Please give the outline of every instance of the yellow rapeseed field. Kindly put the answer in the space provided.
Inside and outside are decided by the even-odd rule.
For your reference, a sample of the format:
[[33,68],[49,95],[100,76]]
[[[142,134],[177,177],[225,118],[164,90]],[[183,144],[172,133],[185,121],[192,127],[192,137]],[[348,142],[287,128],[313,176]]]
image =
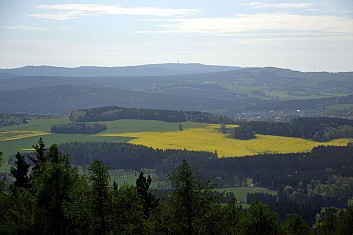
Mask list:
[[263,135],[256,135],[257,139],[247,140],[239,140],[230,138],[223,134],[219,131],[220,125],[215,124],[211,124],[203,127],[186,129],[182,131],[160,132],[139,132],[133,133],[107,134],[100,134],[100,136],[116,136],[135,137],[128,143],[139,144],[150,147],[164,149],[179,149],[196,150],[209,151],[213,152],[217,151],[218,155],[222,157],[233,156],[238,156],[253,155],[261,153],[280,153],[303,152],[309,151],[314,147],[320,145],[346,145],[350,141],[347,139],[341,139],[328,142],[318,142],[297,138]]
[[50,134],[51,133],[40,131],[7,131],[3,132],[0,132],[0,141],[5,141],[21,139],[30,137],[41,136]]
[[25,151],[35,151],[35,149],[33,148],[23,148],[20,150]]

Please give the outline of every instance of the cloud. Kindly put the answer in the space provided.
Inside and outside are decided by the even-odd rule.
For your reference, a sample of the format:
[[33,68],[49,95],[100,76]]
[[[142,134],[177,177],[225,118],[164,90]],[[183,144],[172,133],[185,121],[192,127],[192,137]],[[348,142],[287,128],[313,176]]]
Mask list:
[[49,11],[50,12],[33,14],[29,15],[34,18],[46,19],[53,20],[67,20],[85,17],[96,15],[133,15],[146,16],[175,17],[186,16],[194,14],[201,10],[195,9],[180,9],[166,8],[144,7],[127,8],[115,5],[91,4],[60,4],[58,5],[38,5],[37,8],[41,10]]
[[282,33],[286,34],[301,33],[305,33],[309,32],[313,34],[330,35],[353,35],[353,19],[348,17],[339,16],[317,15],[304,15],[284,13],[268,14],[261,14],[234,15],[229,17],[221,18],[203,18],[181,19],[174,19],[166,20],[166,24],[159,24],[158,26],[165,29],[169,32],[182,33],[193,33],[216,34],[250,33],[255,34]]
[[3,27],[6,29],[13,30],[18,30],[35,31],[52,31],[66,29],[72,29],[72,27],[58,27],[46,28],[33,26],[23,25],[17,25],[15,26],[7,26]]
[[41,27],[29,26],[22,25],[20,26],[8,26],[4,27],[5,29],[16,30],[21,30],[36,31],[47,31],[47,29]]
[[271,8],[288,9],[307,9],[312,7],[315,5],[312,3],[271,3],[253,2],[242,4],[242,5],[251,7],[256,8]]
[[342,37],[332,36],[322,36],[314,34],[312,35],[277,35],[275,38],[271,37],[267,37],[245,38],[239,37],[236,39],[226,40],[225,42],[233,43],[240,45],[255,45],[260,47],[264,46],[273,45],[274,47],[284,45],[288,46],[289,44],[296,45],[296,46],[301,45],[301,46],[305,45],[307,50],[310,49],[314,50],[318,47],[320,47],[320,51],[329,50],[327,51],[332,51],[332,45],[328,49],[328,45],[337,43],[335,46],[340,50],[342,50],[342,42],[345,45],[349,45],[353,40],[353,36],[346,36]]
[[253,2],[248,2],[250,3],[245,3],[240,5],[245,6],[251,7],[257,9],[263,9],[268,8],[284,10],[298,10],[314,12],[323,13],[348,14],[352,14],[353,10],[352,8],[347,6],[344,8],[338,8],[336,4],[323,2],[318,4],[310,3],[273,3]]

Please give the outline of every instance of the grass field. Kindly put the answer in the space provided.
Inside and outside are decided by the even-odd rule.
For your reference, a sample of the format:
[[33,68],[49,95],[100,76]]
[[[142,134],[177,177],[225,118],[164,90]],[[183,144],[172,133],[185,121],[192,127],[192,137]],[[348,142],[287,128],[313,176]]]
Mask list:
[[[246,187],[242,187],[222,188],[218,188],[214,190],[225,194],[232,192],[235,196],[241,205],[242,204],[246,204],[247,196],[248,193],[268,193],[275,196],[277,195],[277,191],[267,189],[262,187],[252,186],[250,186]],[[120,186],[124,184],[132,185],[136,185],[136,181],[138,177],[138,173],[136,172],[137,175],[131,174],[130,172],[121,174],[114,172],[115,171],[110,171],[111,178],[110,183],[112,185],[114,180]],[[169,182],[160,182],[152,181],[152,183],[151,187],[160,189],[159,184],[163,184],[165,189],[170,187],[168,183]],[[248,207],[248,205],[243,205],[243,207]]]
[[[174,131],[179,130],[179,123],[175,123],[159,121],[151,120],[117,120],[119,121],[115,121],[101,122],[106,124],[107,128],[107,129],[104,133],[117,133],[138,132],[157,132]],[[200,127],[201,127],[208,125],[204,123],[188,122],[181,122],[182,127],[185,129]]]
[[[247,195],[249,193],[268,193],[275,196],[277,195],[277,191],[267,189],[262,187],[252,186],[243,187],[221,188],[216,188],[215,191],[223,193],[226,195],[227,193],[232,192],[243,207],[247,207],[250,205],[246,205]],[[110,181],[110,185],[112,185],[114,180],[119,186],[125,184],[132,185],[136,185],[136,181],[139,173],[137,172],[122,170],[113,170],[109,172],[111,177]],[[152,183],[151,188],[158,189],[165,188],[169,188],[170,186],[166,180],[162,182],[153,180]],[[145,174],[146,177],[149,174]],[[159,186],[163,185],[164,187]]]
[[231,192],[234,194],[238,201],[246,203],[246,197],[248,193],[267,193],[271,194],[275,196],[277,195],[277,191],[270,190],[265,188],[253,186],[248,186],[250,187],[242,187],[224,188],[216,189],[216,191],[226,193]]
[[122,170],[111,170],[109,171],[110,177],[110,185],[112,185],[114,181],[120,186],[124,184],[135,185],[139,173],[135,171],[129,170],[124,170],[120,169]]
[[219,132],[219,125],[215,124],[211,124],[201,127],[188,129],[181,131],[153,132],[146,132],[124,133],[119,134],[109,133],[99,134],[99,136],[124,137],[132,137],[133,139],[128,143],[139,144],[155,148],[166,149],[177,149],[200,150],[204,151],[217,152],[219,156],[223,157],[232,156],[238,156],[253,155],[261,153],[281,153],[306,152],[319,145],[346,145],[350,141],[347,139],[340,139],[328,142],[318,142],[297,138],[263,135],[256,135],[257,139],[247,140],[240,140],[229,138],[225,135]]
[[330,97],[336,96],[340,96],[349,95],[347,94],[327,93],[313,94],[313,92],[309,90],[289,90],[291,91],[280,89],[272,89],[268,87],[259,85],[255,86],[248,86],[232,84],[225,87],[226,88],[231,92],[233,92],[237,94],[245,94],[250,96],[253,97],[264,99],[274,98],[282,100],[298,99],[302,100],[303,99],[314,99]]
[[[70,122],[68,118],[56,118],[52,119],[36,119],[32,120],[27,124],[15,126],[1,127],[0,130],[0,149],[5,155],[5,163],[0,167],[0,171],[8,171],[10,166],[6,163],[9,156],[14,154],[18,151],[22,152],[25,151],[31,151],[33,145],[37,143],[39,138],[42,137],[46,145],[49,146],[54,143],[58,144],[72,141],[89,142],[127,142],[133,139],[133,137],[115,136],[83,135],[85,134],[58,134],[50,133],[50,129],[53,124],[58,124]],[[116,134],[120,133],[144,131],[145,132],[153,132],[174,131],[179,129],[179,123],[173,123],[158,121],[132,120],[119,120],[115,121],[102,122],[107,125],[107,132]],[[205,126],[207,124],[188,122],[183,122],[182,125],[184,129],[199,127]]]
[[353,108],[353,104],[336,104],[334,105],[329,106],[326,108],[330,111],[337,111],[347,109],[351,109]]

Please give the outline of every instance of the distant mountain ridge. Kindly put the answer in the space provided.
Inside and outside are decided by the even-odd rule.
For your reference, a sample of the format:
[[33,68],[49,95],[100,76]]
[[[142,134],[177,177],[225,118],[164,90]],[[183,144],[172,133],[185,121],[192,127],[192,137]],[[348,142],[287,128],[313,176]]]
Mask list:
[[261,68],[245,68],[196,64],[157,64],[125,67],[91,67],[65,68],[46,66],[30,66],[14,69],[0,69],[0,112],[9,113],[53,114],[66,115],[74,109],[90,108],[110,105],[131,108],[151,108],[175,110],[203,111],[225,115],[252,117],[269,117],[307,115],[335,115],[339,112],[342,116],[353,116],[353,72],[332,73],[326,72],[303,72],[286,69],[269,67]]
[[53,76],[76,77],[90,77],[99,76],[103,77],[142,76],[157,76],[180,75],[190,74],[207,73],[227,71],[239,69],[241,67],[229,66],[207,65],[192,63],[187,64],[175,63],[166,63],[164,64],[153,64],[119,67],[109,67],[87,66],[83,66],[72,68],[49,66],[27,66],[19,68],[7,69],[0,69],[0,73],[13,74],[23,76]]

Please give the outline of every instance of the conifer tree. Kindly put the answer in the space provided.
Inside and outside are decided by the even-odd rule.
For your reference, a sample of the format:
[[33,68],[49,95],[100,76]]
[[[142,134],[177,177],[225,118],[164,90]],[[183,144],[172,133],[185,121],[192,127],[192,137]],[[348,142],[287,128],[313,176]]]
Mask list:
[[89,177],[90,181],[91,179],[92,185],[93,209],[98,225],[99,223],[98,229],[102,235],[106,234],[107,230],[107,219],[108,211],[109,193],[108,189],[109,179],[110,178],[108,170],[106,166],[104,166],[103,162],[99,160],[94,160],[92,164],[88,167]]
[[276,234],[280,234],[280,223],[277,215],[266,206],[259,203],[255,201],[246,212],[246,216],[242,218],[241,225],[241,229],[244,234],[256,234],[263,235],[270,234],[274,235]]
[[152,180],[149,174],[146,180],[146,176],[145,178],[143,172],[141,171],[137,180],[136,181],[136,185],[138,194],[142,197],[143,201],[143,207],[144,215],[148,218],[150,214],[150,211],[158,206],[158,201],[156,197],[149,191]]
[[195,234],[203,234],[207,233],[206,218],[211,212],[216,200],[213,189],[213,185],[209,182],[204,180],[199,172],[193,169],[186,160],[183,160],[181,166],[169,176],[170,184],[171,182],[172,192],[165,206],[167,210],[166,216],[172,216],[166,221],[166,226],[173,226],[171,233],[180,234],[186,234],[190,235]]
[[112,184],[113,187],[114,192],[115,191],[118,190],[118,185],[114,179],[113,186]]
[[45,154],[46,150],[45,145],[42,138],[40,138],[37,144],[32,146],[34,148],[34,152],[35,156],[30,158],[34,164],[34,166],[33,170],[39,170],[41,169],[41,165],[45,163],[46,162],[46,158]]
[[12,166],[11,168],[11,172],[13,176],[15,179],[14,185],[16,186],[28,188],[29,186],[29,180],[28,175],[29,165],[30,164],[26,163],[24,156],[23,156],[18,152],[17,151],[15,166]]

